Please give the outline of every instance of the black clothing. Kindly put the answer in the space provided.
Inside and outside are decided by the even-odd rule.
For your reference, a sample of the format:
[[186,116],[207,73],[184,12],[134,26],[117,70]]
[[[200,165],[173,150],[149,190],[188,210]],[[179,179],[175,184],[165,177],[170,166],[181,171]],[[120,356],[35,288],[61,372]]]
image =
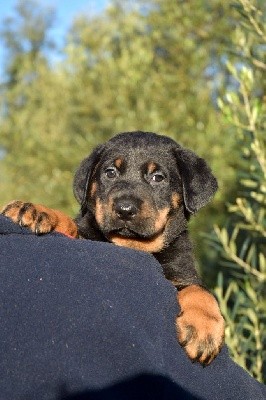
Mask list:
[[161,267],[151,255],[105,243],[71,239],[59,234],[36,236],[26,229],[14,224],[6,218],[0,215],[0,400],[81,400],[90,399],[139,400],[199,399],[218,400],[261,400],[266,398],[266,388],[253,379],[230,359],[226,346],[212,364],[205,368],[190,361],[176,339],[175,318],[178,312],[174,287],[164,278]]

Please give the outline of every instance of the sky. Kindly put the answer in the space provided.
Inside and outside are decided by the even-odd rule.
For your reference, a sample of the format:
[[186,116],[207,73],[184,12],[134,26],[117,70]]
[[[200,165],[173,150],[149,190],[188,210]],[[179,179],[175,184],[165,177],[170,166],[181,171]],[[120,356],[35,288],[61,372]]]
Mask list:
[[[80,14],[87,14],[89,15],[94,14],[100,11],[105,7],[109,0],[41,0],[37,0],[41,5],[53,7],[56,11],[57,15],[57,21],[59,25],[59,28],[65,29],[70,23],[73,18],[74,17]],[[9,15],[13,12],[15,5],[21,0],[0,0],[0,19],[2,19]]]
[[[93,15],[98,13],[104,9],[108,3],[108,0],[39,0],[38,2],[42,5],[50,7],[51,6],[56,12],[56,22],[52,31],[55,40],[59,45],[63,43],[65,33],[70,26],[74,18],[79,15]],[[1,28],[1,21],[10,15],[14,14],[14,8],[20,0],[0,0],[0,30]],[[0,40],[0,77],[2,74],[2,69],[4,54],[3,44]]]

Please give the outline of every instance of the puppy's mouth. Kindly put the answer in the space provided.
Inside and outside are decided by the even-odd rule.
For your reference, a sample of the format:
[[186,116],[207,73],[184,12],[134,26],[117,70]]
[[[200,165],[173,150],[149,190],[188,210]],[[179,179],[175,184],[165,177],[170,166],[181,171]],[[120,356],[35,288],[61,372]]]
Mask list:
[[132,220],[124,221],[119,218],[107,218],[99,225],[102,233],[108,241],[118,245],[132,248],[138,250],[142,250],[147,252],[154,253],[161,251],[164,247],[165,243],[165,233],[169,220],[169,209],[166,208],[158,211],[157,215],[153,216],[145,216],[142,218],[132,218]]
[[116,229],[115,229],[109,232],[108,233],[109,237],[111,235],[122,236],[120,237],[131,238],[143,238],[143,239],[151,237],[149,236],[151,235],[143,234],[142,234],[130,228],[126,225],[120,228]]
[[151,253],[155,253],[161,251],[164,246],[164,230],[165,228],[158,232],[143,233],[139,233],[127,227],[116,229],[109,232],[105,235],[108,240],[113,243],[117,245],[147,252]]
[[165,227],[162,228],[158,231],[152,229],[141,231],[136,228],[137,229],[135,229],[130,226],[130,227],[126,224],[118,228],[110,230],[106,235],[107,238],[114,237],[126,238],[130,239],[141,240],[152,240],[157,237],[157,236],[162,234],[165,229]]

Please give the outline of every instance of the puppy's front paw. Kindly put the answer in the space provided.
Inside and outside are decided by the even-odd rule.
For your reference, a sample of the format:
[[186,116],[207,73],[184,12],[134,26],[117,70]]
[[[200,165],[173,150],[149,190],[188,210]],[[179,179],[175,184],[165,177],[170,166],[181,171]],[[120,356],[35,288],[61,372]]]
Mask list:
[[53,230],[55,223],[54,219],[49,216],[46,212],[42,210],[32,203],[25,202],[19,201],[12,201],[5,206],[1,211],[2,214],[10,218],[14,222],[20,225],[20,226],[27,227],[35,233],[38,234],[47,233]]
[[220,351],[224,341],[224,320],[221,314],[217,303],[214,297],[207,291],[199,286],[193,285],[181,290],[177,295],[181,310],[181,312],[177,318],[176,322],[179,342],[184,348],[189,357],[193,361],[197,361],[204,365],[210,364]]
[[14,201],[7,204],[1,211],[2,214],[12,219],[13,222],[17,223],[22,226],[27,227],[36,234],[43,234],[48,233],[52,231],[56,231],[73,237],[77,237],[77,227],[74,221],[70,218],[59,211],[51,209],[42,205],[19,201]]

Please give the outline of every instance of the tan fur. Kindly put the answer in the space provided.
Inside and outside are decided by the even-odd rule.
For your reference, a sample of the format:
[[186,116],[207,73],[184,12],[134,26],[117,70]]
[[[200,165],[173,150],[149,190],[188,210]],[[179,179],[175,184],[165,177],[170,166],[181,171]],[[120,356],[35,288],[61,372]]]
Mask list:
[[[64,234],[68,234],[70,236],[77,238],[78,236],[77,228],[76,224],[71,218],[67,216],[63,213],[57,210],[52,210],[56,219],[56,225],[54,230],[55,230]],[[49,212],[50,208],[46,211]]]
[[[74,221],[69,217],[60,211],[51,209],[42,205],[36,204],[32,204],[21,216],[20,223],[24,226],[29,227],[32,231],[36,231],[37,224],[38,226],[38,233],[47,233],[53,231],[55,231],[66,234],[73,237],[78,238],[77,227]],[[15,201],[9,204],[13,204],[13,208],[6,207],[2,211],[6,216],[10,218],[17,223],[19,218],[19,214],[21,209],[25,203],[20,201]],[[42,219],[41,224],[38,224],[38,219],[41,215]]]
[[154,162],[150,162],[148,165],[147,169],[149,174],[153,173],[156,169],[157,168],[155,163]]
[[[200,287],[196,285],[191,285],[178,292],[177,297],[181,308],[181,312],[177,319],[178,334],[180,343],[185,343],[185,349],[190,358],[194,359],[197,355],[199,350],[198,346],[202,345],[203,353],[198,361],[205,362],[205,358],[208,353],[212,355],[206,364],[209,364],[219,352],[223,342],[221,339],[224,335],[224,320],[220,312],[218,304],[213,295]],[[206,344],[206,339],[211,338],[210,342]],[[193,330],[191,330],[191,321],[193,321]]]
[[163,249],[164,243],[164,238],[163,234],[160,234],[153,239],[145,240],[144,240],[129,238],[122,237],[114,234],[115,235],[110,235],[108,238],[111,242],[117,245],[131,248],[137,250],[153,253],[158,252]]
[[102,225],[104,220],[105,212],[104,208],[105,208],[102,202],[97,198],[96,200],[95,213],[95,218],[98,224],[101,225]]
[[176,192],[175,191],[172,195],[172,205],[174,209],[177,209],[179,206],[181,202],[181,198],[180,194],[179,194]]
[[97,183],[94,181],[91,186],[90,193],[90,194],[92,198],[95,196],[97,189]]
[[152,211],[150,206],[145,200],[141,206],[140,214],[144,219],[148,218],[152,218],[153,216],[153,211]]
[[114,162],[115,167],[119,169],[121,167],[123,160],[121,158],[117,158]]
[[155,224],[154,224],[156,233],[157,232],[160,231],[164,229],[167,223],[168,217],[168,215],[170,210],[167,206],[166,208],[159,210],[156,216]]

